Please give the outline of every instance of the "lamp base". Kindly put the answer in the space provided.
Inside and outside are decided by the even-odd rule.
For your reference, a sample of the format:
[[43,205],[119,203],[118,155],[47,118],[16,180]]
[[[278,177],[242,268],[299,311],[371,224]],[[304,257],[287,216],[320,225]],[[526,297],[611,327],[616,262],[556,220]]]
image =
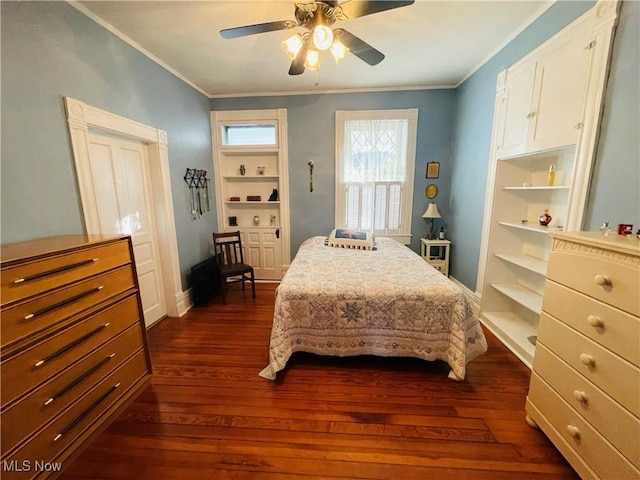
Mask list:
[[425,238],[429,240],[431,240],[436,239],[436,235],[432,233],[428,233]]

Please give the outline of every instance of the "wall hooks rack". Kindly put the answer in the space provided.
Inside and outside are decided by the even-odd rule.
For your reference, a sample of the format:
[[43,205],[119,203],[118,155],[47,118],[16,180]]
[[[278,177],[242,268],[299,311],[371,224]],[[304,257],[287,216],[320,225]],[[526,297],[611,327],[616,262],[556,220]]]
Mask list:
[[187,198],[189,205],[189,210],[193,219],[200,218],[205,211],[210,211],[210,180],[207,176],[207,171],[205,170],[187,168],[184,178],[187,190]]

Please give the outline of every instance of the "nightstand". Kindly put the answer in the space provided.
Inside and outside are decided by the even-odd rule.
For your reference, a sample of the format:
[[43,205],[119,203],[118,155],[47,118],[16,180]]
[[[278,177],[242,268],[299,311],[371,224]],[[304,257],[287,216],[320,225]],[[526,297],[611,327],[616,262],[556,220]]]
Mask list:
[[434,239],[432,240],[421,238],[421,255],[424,260],[442,273],[447,276],[449,275],[449,258],[451,242],[447,240]]

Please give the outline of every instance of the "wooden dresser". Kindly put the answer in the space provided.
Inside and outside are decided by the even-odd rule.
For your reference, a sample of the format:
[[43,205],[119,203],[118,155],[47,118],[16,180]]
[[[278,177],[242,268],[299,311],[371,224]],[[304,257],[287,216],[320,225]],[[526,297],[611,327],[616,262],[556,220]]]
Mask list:
[[583,479],[640,479],[640,243],[636,237],[624,237],[614,234],[604,235],[598,232],[553,233],[553,249],[550,255],[544,292],[543,305],[529,393],[526,402],[527,422],[541,428]]
[[0,476],[5,480],[55,477],[100,432],[148,385],[151,377],[151,366],[130,239],[126,236],[72,235],[1,246],[1,351],[0,356],[1,392],[1,451]]

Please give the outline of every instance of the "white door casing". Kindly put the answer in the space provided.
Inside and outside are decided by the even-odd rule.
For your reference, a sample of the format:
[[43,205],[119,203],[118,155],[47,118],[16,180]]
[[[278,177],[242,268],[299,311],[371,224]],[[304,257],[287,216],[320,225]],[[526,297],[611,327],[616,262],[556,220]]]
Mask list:
[[89,159],[100,224],[100,232],[105,233],[126,234],[131,236],[144,316],[145,324],[149,326],[166,315],[166,308],[162,283],[162,273],[160,268],[157,236],[154,220],[154,211],[150,187],[148,160],[145,147],[142,142],[89,131],[88,135],[89,149]]
[[159,259],[161,267],[166,311],[168,316],[177,317],[184,315],[190,306],[189,294],[182,291],[173,205],[170,180],[167,138],[166,132],[88,105],[72,98],[64,97],[71,143],[76,168],[86,230],[88,234],[101,234],[99,211],[93,186],[89,156],[89,129],[102,131],[118,137],[133,139],[141,142],[146,150],[149,166],[152,201],[154,207],[153,222],[157,232]]

